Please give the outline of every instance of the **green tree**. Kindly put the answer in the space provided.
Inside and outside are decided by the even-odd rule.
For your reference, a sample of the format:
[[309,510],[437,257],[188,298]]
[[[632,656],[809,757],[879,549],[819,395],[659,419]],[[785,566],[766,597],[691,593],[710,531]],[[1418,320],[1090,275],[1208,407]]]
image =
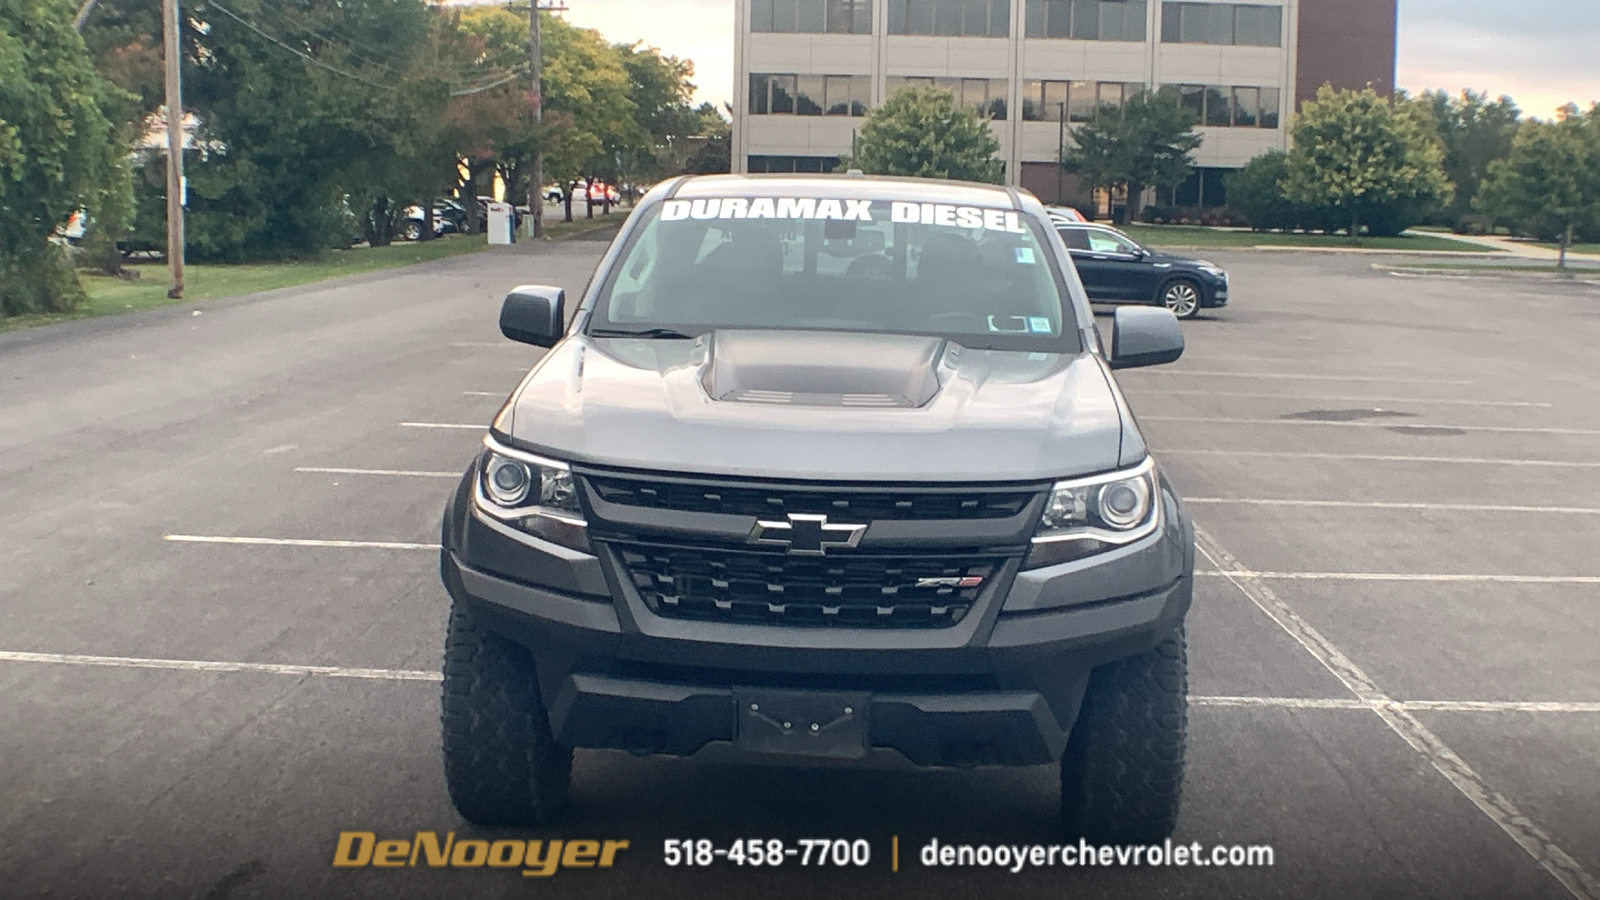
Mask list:
[[1246,218],[1253,229],[1259,231],[1287,231],[1301,226],[1300,206],[1291,202],[1285,197],[1283,186],[1288,174],[1288,160],[1285,151],[1274,149],[1255,157],[1243,167],[1225,177],[1228,203]]
[[724,174],[731,171],[731,125],[712,103],[704,103],[697,110],[701,124],[696,137],[701,141],[686,160],[680,171],[690,174]]
[[546,138],[545,175],[563,188],[566,221],[572,221],[573,190],[579,178],[614,175],[615,155],[624,146],[638,146],[640,127],[634,117],[638,105],[630,96],[633,84],[618,47],[607,43],[597,30],[578,28],[553,15],[542,24],[545,53],[543,75],[545,113],[551,120],[551,129]]
[[1243,215],[1253,229],[1259,231],[1285,231],[1300,230],[1334,232],[1344,226],[1339,212],[1314,205],[1296,202],[1286,197],[1285,186],[1288,176],[1288,157],[1285,151],[1274,149],[1257,156],[1240,169],[1225,176],[1229,206]]
[[1002,162],[996,156],[1001,146],[987,123],[972,110],[957,107],[951,93],[934,88],[904,88],[871,112],[861,127],[856,154],[841,165],[859,169],[868,174],[950,179],[997,184],[1003,180]]
[[[401,194],[397,162],[410,159],[409,145],[429,122],[440,118],[452,72],[430,72],[418,64],[429,32],[429,12],[420,0],[205,0],[185,8],[185,101],[198,122],[197,147],[185,162],[189,176],[188,249],[196,259],[235,261],[250,259],[310,257],[350,239],[348,196],[372,188]],[[371,180],[380,172],[395,172],[395,178],[377,186]],[[391,197],[398,204],[415,198]]]
[[1097,109],[1086,123],[1072,130],[1073,145],[1065,150],[1061,164],[1093,186],[1114,190],[1124,186],[1127,191],[1130,219],[1138,220],[1146,187],[1175,188],[1188,178],[1194,167],[1192,152],[1201,145],[1203,138],[1192,130],[1197,122],[1192,112],[1182,108],[1175,93],[1143,91],[1120,106],[1104,105]]
[[96,72],[81,36],[71,27],[75,9],[68,0],[0,0],[0,313],[11,315],[35,311],[66,311],[81,301],[83,294],[75,274],[50,238],[76,210],[85,209],[95,220],[127,216],[132,206],[127,144],[102,109],[132,100]]
[[1558,122],[1527,121],[1521,125],[1508,157],[1493,163],[1477,197],[1478,208],[1494,219],[1545,239],[1561,238],[1563,251],[1557,265],[1565,266],[1566,249],[1576,231],[1594,229],[1600,232],[1600,103],[1585,115],[1570,106]]
[[1304,104],[1292,130],[1294,146],[1288,157],[1287,197],[1295,202],[1339,211],[1346,222],[1352,242],[1358,240],[1364,223],[1372,234],[1394,234],[1451,199],[1452,187],[1443,169],[1443,149],[1433,128],[1413,104],[1392,104],[1370,88],[1360,91],[1338,91],[1324,84],[1313,101]]
[[1473,201],[1491,163],[1509,155],[1522,113],[1511,98],[1503,96],[1491,103],[1485,94],[1465,90],[1459,95],[1453,96],[1443,91],[1427,91],[1409,102],[1419,105],[1433,121],[1444,148],[1444,170],[1455,187],[1454,199],[1444,211],[1444,222],[1460,229],[1474,212]]
[[635,184],[659,179],[683,171],[682,147],[693,137],[702,133],[703,122],[701,112],[692,105],[694,67],[692,62],[663,54],[655,48],[636,43],[631,45],[618,45],[617,50],[631,82],[630,96],[635,105],[634,119],[639,128],[631,135],[634,144],[621,148],[622,171],[618,173],[619,179]]

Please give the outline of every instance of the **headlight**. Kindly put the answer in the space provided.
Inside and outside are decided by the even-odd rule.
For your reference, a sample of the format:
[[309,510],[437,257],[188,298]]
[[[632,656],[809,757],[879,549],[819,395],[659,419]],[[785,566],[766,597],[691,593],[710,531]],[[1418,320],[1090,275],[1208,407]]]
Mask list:
[[1157,531],[1160,526],[1158,488],[1153,459],[1147,459],[1134,468],[1099,476],[1060,482],[1054,485],[1032,544],[1026,567],[1033,568],[1080,559],[1140,540]]
[[569,465],[506,447],[487,436],[475,495],[477,509],[491,519],[572,549],[588,551],[587,527],[579,503],[575,481]]

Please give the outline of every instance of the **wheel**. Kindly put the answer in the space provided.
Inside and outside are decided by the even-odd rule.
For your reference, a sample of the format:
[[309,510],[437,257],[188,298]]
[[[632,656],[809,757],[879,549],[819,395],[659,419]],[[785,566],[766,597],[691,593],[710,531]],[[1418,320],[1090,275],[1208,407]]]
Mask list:
[[407,221],[403,227],[402,232],[403,238],[408,241],[417,241],[421,239],[423,232],[422,223],[414,221]]
[[1069,834],[1096,844],[1154,844],[1171,836],[1177,821],[1184,775],[1187,714],[1187,674],[1185,637],[1182,628],[1150,651],[1095,669],[1061,764],[1061,812],[1063,825]]
[[1192,319],[1198,314],[1200,307],[1200,290],[1194,283],[1184,279],[1176,279],[1163,286],[1160,301],[1180,319]]
[[532,658],[523,648],[483,629],[466,611],[453,606],[446,640],[442,702],[443,755],[445,778],[452,803],[464,819],[481,826],[534,826],[548,823],[559,813],[566,799],[571,777],[573,750],[556,744],[549,733],[548,716],[540,697]]

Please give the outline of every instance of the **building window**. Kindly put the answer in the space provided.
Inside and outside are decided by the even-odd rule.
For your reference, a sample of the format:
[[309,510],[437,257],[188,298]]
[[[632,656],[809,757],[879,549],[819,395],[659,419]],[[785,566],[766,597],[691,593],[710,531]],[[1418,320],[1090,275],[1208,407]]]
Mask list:
[[1031,38],[1144,42],[1146,38],[1147,0],[1025,0],[1025,36]]
[[1271,87],[1202,85],[1181,84],[1164,86],[1163,92],[1177,97],[1180,106],[1192,114],[1198,124],[1210,127],[1236,127],[1276,129],[1279,125],[1280,88]]
[[751,115],[866,116],[871,82],[870,76],[831,75],[751,74],[749,110]]
[[872,34],[872,0],[750,0],[750,31],[757,33],[797,33]]
[[979,37],[1010,37],[1010,0],[888,0],[888,33],[894,35],[968,36]]
[[779,173],[783,174],[800,173],[820,174],[834,172],[840,164],[840,157],[784,156],[772,156],[752,155],[747,158],[747,172],[752,173]]
[[1009,85],[1006,79],[994,79],[906,76],[900,77],[890,76],[886,82],[886,93],[891,96],[903,88],[935,88],[951,93],[956,107],[971,109],[982,118],[998,121],[1007,120],[1008,106],[1007,98]]
[[1183,2],[1167,2],[1163,4],[1162,41],[1168,43],[1189,43],[1280,47],[1282,40],[1282,7],[1273,5]]
[[1099,106],[1119,107],[1146,88],[1142,83],[1071,81],[1047,81],[1026,81],[1023,85],[1022,107],[1025,121],[1060,122],[1064,110],[1069,122],[1077,123],[1087,122]]

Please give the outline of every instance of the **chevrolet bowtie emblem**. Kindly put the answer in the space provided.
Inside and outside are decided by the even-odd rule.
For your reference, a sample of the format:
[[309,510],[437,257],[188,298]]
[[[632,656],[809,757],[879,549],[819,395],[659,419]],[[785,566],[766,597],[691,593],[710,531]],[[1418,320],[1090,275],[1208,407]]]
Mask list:
[[788,514],[785,521],[758,520],[749,537],[749,543],[765,546],[784,547],[790,554],[824,556],[829,548],[852,548],[857,547],[868,525],[830,523],[826,515]]

